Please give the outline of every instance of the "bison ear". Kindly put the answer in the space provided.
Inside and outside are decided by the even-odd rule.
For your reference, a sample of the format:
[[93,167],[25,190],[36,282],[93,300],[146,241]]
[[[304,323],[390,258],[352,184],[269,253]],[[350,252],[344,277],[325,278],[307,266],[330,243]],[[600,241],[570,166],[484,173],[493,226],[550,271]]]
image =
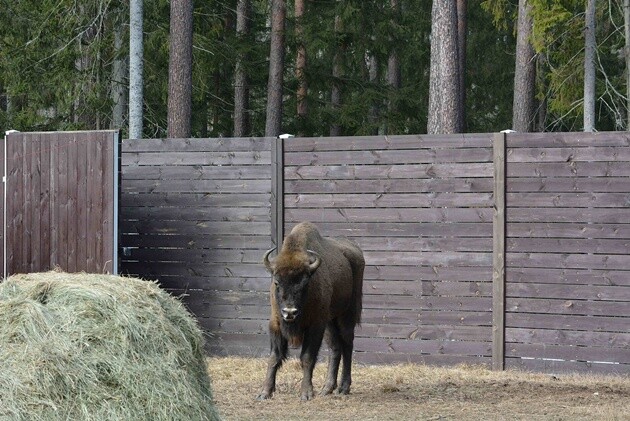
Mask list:
[[266,252],[263,257],[263,262],[268,272],[273,274],[273,261],[270,261],[269,256],[275,249],[276,251],[276,247],[273,247]]
[[310,274],[314,273],[320,265],[321,263],[321,259],[317,253],[311,250],[307,250],[308,254],[309,254],[310,262],[308,267]]

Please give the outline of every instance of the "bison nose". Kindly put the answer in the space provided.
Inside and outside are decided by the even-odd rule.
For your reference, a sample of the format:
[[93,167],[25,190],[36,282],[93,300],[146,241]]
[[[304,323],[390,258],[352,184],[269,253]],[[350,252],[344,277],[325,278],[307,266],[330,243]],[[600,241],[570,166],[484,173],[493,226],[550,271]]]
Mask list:
[[281,311],[282,316],[285,321],[292,321],[297,317],[298,311],[296,308],[283,308]]

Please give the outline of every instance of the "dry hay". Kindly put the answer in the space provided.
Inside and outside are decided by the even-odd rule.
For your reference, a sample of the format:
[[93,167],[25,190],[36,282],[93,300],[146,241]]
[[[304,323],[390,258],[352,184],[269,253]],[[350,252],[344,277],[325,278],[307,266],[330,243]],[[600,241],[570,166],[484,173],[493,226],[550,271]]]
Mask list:
[[0,285],[0,419],[19,420],[194,420],[217,419],[203,354],[203,337],[196,323],[180,302],[158,288],[155,283],[107,275],[48,273],[12,276]]
[[[299,384],[301,377],[299,361],[291,357],[278,373],[277,391],[272,399],[260,402],[255,400],[263,383],[267,359],[225,358],[208,358],[208,365],[216,395],[216,405],[221,414],[231,420],[249,420],[256,419],[289,421],[296,420],[483,420],[630,420],[630,377],[581,375],[551,375],[515,371],[495,372],[480,366],[460,366],[448,368],[411,364],[376,366],[353,364],[353,383],[350,395],[317,396],[312,401],[301,402],[299,398]],[[316,392],[323,386],[326,373],[326,362],[316,365],[313,382]]]

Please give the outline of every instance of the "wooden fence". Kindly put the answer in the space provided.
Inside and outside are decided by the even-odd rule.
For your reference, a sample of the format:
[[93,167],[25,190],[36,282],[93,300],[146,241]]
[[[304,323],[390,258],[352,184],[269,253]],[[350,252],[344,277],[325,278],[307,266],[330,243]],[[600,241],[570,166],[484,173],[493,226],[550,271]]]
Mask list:
[[363,247],[366,257],[363,322],[355,344],[357,359],[366,362],[481,363],[495,368],[516,367],[546,371],[630,372],[630,138],[626,133],[501,134],[284,139],[205,139],[124,141],[123,146],[123,268],[130,274],[159,279],[164,286],[187,294],[186,302],[205,328],[214,335],[209,341],[212,354],[265,355],[268,351],[267,323],[269,278],[260,263],[261,255],[298,221],[313,220],[325,235],[351,237]]
[[119,166],[120,140],[118,131],[98,131],[94,132],[47,132],[27,133],[13,132],[6,135],[0,149],[3,177],[4,199],[0,203],[0,211],[3,215],[2,263],[4,277],[16,273],[44,271],[57,267],[69,272],[118,273],[118,242]]

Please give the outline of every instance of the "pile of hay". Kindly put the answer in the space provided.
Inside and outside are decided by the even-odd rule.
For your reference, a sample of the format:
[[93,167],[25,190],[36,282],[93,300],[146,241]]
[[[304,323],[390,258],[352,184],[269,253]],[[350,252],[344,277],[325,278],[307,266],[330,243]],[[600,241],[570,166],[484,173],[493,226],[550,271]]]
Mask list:
[[214,407],[203,351],[203,337],[196,323],[180,302],[158,288],[156,284],[136,279],[105,275],[48,272],[44,273],[12,276],[0,284],[0,419],[57,420],[205,420],[219,419]]

